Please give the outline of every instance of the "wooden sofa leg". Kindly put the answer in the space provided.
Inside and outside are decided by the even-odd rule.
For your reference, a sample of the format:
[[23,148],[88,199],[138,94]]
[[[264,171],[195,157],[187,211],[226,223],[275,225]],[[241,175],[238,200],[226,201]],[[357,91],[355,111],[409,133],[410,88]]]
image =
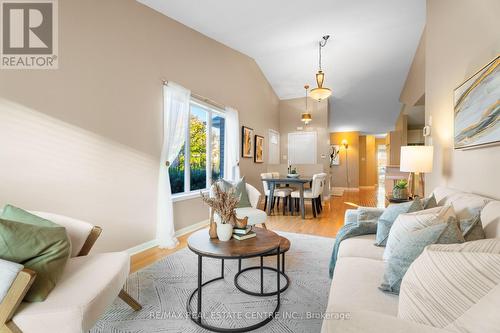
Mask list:
[[142,306],[131,296],[123,289],[122,289],[119,294],[118,296],[126,303],[135,311],[138,311],[142,309]]
[[263,223],[261,224],[263,228],[267,230],[267,227],[265,223]]

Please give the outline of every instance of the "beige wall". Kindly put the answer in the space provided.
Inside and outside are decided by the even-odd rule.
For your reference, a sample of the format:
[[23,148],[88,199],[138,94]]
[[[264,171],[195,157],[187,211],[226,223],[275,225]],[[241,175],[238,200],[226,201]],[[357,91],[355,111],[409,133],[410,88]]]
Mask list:
[[[336,144],[340,145],[344,139],[348,141],[347,162],[346,164],[346,150],[341,146],[340,165],[331,167],[332,187],[342,187],[359,188],[359,132],[335,132],[330,134],[330,143],[334,145]],[[347,175],[349,175],[349,184],[347,180]],[[348,169],[346,170],[347,165]]]
[[427,142],[434,145],[434,169],[432,174],[427,175],[426,191],[428,192],[438,185],[445,185],[494,197],[500,198],[500,146],[461,151],[453,149],[453,90],[465,80],[500,53],[500,21],[497,16],[500,11],[500,1],[494,0],[471,1],[467,0],[428,0],[427,4],[425,93],[426,117],[427,123],[432,116],[432,142]]
[[400,102],[404,104],[405,106],[410,107],[414,106],[425,93],[425,54],[426,38],[426,34],[425,29],[421,37],[411,65],[404,85],[400,97]]
[[[317,164],[323,165],[323,171],[328,173],[329,165],[329,144],[328,121],[328,101],[324,101],[318,102],[308,97],[308,109],[311,113],[312,117],[312,122],[306,127],[301,120],[301,115],[305,109],[305,97],[293,99],[281,100],[279,104],[280,141],[281,161],[286,164],[287,160],[283,160],[283,155],[288,155],[288,133],[294,132],[298,132],[297,127],[303,127],[302,131],[313,131],[317,132]],[[305,166],[300,166],[304,170],[308,168]]]
[[[162,134],[162,79],[172,80],[199,94],[240,110],[240,123],[253,128],[267,139],[268,128],[279,128],[278,99],[254,60],[180,24],[132,0],[86,1],[67,0],[59,2],[59,40],[60,57],[58,70],[1,70],[0,78],[0,204],[10,203],[30,209],[50,211],[86,220],[104,228],[97,250],[122,250],[155,238],[156,201],[158,164]],[[175,229],[183,228],[207,218],[207,209],[196,199],[175,203]],[[259,173],[266,169],[266,164],[254,164],[252,159],[241,159],[241,170],[251,184],[259,184]]]

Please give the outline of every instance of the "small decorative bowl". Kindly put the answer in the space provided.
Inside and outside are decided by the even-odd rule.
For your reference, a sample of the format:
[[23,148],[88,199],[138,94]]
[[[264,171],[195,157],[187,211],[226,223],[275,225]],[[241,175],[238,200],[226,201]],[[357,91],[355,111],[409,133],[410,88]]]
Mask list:
[[300,175],[296,173],[297,174],[287,174],[287,177],[290,178],[298,178]]

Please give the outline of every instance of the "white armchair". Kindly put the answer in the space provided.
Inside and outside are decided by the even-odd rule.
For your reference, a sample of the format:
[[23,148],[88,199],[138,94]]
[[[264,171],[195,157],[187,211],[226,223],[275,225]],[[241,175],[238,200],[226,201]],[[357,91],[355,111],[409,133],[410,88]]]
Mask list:
[[[247,217],[248,217],[248,225],[252,225],[261,224],[265,229],[266,227],[265,222],[267,218],[267,215],[264,211],[257,208],[261,195],[259,191],[253,186],[247,183],[246,188],[250,203],[252,207],[248,207],[236,208],[235,210],[237,218],[241,219]],[[216,214],[214,214],[214,218],[216,222],[220,222],[220,217]],[[211,195],[213,192],[211,189]]]
[[88,254],[101,232],[101,228],[97,227],[85,222],[59,215],[41,212],[32,212],[65,227],[72,245],[71,254],[62,276],[45,301],[32,303],[21,302],[24,296],[35,277],[34,273],[28,270],[19,270],[23,267],[9,262],[11,269],[18,270],[16,277],[8,287],[7,283],[14,273],[6,274],[4,268],[0,270],[0,283],[8,288],[6,295],[2,300],[2,290],[0,286],[0,332],[34,332],[38,333],[67,332],[85,332],[92,328],[95,323],[113,301],[118,296],[135,310],[141,309],[141,305],[122,289],[128,276],[130,262],[129,255],[124,252],[105,253],[92,255]]

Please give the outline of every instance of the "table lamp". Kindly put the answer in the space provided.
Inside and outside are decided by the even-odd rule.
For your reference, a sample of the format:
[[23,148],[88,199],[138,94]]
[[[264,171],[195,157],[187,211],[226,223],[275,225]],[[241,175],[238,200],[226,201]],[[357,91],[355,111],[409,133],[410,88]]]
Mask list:
[[415,196],[424,197],[424,179],[423,174],[432,172],[433,164],[433,146],[401,146],[400,167],[400,171],[405,172],[410,172],[408,180],[409,193],[411,197]]

